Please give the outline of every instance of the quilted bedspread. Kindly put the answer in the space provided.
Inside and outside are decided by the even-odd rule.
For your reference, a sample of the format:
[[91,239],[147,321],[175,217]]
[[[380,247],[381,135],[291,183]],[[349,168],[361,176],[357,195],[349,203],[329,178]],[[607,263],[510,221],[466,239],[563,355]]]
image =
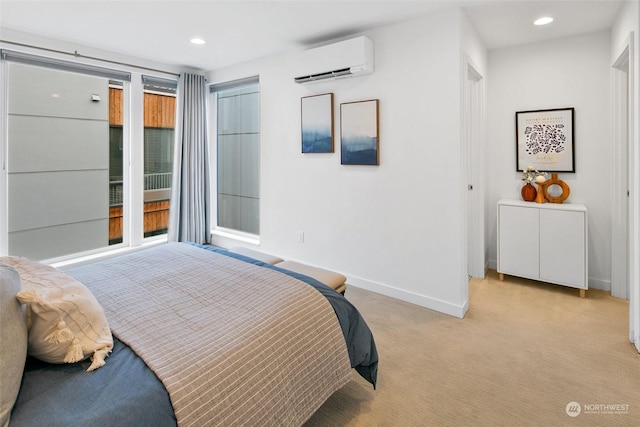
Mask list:
[[223,425],[298,425],[304,423],[328,397],[352,378],[351,367],[344,336],[335,313],[328,301],[312,287],[277,270],[269,269],[187,244],[170,243],[127,255],[125,264],[120,257],[73,269],[73,275],[89,287],[103,307],[114,335],[133,349],[157,375],[168,391],[178,424],[182,426]]

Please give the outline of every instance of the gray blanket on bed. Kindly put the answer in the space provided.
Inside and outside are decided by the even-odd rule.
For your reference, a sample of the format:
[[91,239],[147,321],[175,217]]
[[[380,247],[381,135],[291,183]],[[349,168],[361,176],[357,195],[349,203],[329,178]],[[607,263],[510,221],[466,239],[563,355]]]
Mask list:
[[179,425],[229,425],[241,421],[248,425],[295,425],[303,423],[335,391],[351,379],[351,368],[344,337],[333,309],[326,299],[311,287],[288,275],[185,244],[171,243],[128,255],[126,265],[118,258],[73,269],[73,275],[88,286],[104,308],[114,335],[131,347],[159,377],[168,391]]

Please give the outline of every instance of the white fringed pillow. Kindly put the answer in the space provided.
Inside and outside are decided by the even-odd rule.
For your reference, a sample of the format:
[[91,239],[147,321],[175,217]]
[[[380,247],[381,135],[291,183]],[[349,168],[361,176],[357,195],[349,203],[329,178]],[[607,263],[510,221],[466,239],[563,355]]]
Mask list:
[[113,338],[103,309],[90,291],[83,284],[56,268],[21,257],[2,257],[0,262],[13,266],[20,275],[23,290],[17,293],[18,300],[27,306],[28,354],[47,363],[72,363],[81,361],[91,356],[92,363],[86,371],[92,371],[104,365],[105,359],[113,348]]
[[0,262],[0,426],[7,427],[11,413],[20,389],[27,353],[28,334],[24,307],[19,302],[16,298],[16,294],[22,289],[19,274],[15,269]]

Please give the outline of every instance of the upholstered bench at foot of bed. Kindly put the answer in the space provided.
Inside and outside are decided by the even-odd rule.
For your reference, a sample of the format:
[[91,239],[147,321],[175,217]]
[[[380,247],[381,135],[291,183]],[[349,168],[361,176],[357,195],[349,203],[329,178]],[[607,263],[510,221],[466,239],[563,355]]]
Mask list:
[[331,271],[320,268],[307,265],[292,261],[284,261],[277,264],[277,267],[292,271],[293,272],[305,275],[313,278],[329,286],[338,292],[344,295],[346,288],[346,278],[344,275]]
[[249,257],[268,264],[274,265],[283,262],[284,260],[278,257],[268,254],[251,249],[244,247],[234,247],[227,250],[230,252]]
[[244,247],[239,246],[228,249],[228,251],[234,253],[255,259],[262,262],[273,265],[301,274],[311,277],[329,286],[338,292],[344,295],[346,288],[346,278],[344,275],[328,270],[292,261],[286,261],[276,256]]

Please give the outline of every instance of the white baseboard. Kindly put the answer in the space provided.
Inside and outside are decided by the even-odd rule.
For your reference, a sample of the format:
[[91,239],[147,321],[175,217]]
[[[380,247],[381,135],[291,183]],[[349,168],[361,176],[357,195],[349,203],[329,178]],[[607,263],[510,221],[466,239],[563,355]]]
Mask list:
[[[463,318],[468,310],[468,301],[465,301],[463,305],[458,305],[448,302],[418,294],[386,285],[374,282],[354,276],[347,276],[347,287],[352,286],[387,296],[417,305],[452,316]],[[348,297],[348,287],[346,296]]]

